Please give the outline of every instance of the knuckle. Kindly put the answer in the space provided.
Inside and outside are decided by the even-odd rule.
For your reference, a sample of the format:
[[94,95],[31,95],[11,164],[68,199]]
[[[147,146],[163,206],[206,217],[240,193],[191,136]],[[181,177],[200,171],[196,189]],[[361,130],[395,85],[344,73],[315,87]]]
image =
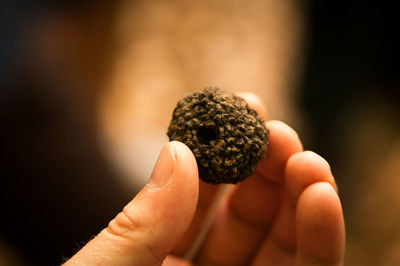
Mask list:
[[115,235],[122,236],[128,236],[130,232],[136,231],[137,230],[141,227],[134,216],[130,213],[128,212],[126,208],[124,208],[123,211],[118,214],[108,225],[107,230],[111,233]]

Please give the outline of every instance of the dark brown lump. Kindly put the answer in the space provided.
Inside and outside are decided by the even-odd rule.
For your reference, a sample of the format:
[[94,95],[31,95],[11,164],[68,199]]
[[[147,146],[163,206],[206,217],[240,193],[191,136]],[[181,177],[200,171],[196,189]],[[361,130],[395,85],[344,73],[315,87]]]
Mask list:
[[176,140],[185,143],[192,151],[196,159],[199,170],[199,176],[203,181],[214,184],[227,183],[236,183],[242,181],[254,172],[258,161],[265,156],[268,146],[268,131],[262,118],[252,109],[248,105],[244,99],[233,94],[214,87],[209,87],[191,94],[180,100],[174,110],[167,134],[170,140]]

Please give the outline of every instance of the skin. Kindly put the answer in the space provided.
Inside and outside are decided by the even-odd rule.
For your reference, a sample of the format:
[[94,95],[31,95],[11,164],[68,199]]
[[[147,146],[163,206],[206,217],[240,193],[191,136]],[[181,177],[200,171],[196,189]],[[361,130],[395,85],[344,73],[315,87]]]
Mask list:
[[[328,163],[320,156],[310,151],[303,151],[301,142],[296,132],[283,122],[271,120],[265,123],[270,132],[270,145],[266,158],[260,160],[256,171],[252,176],[235,186],[225,195],[208,234],[194,261],[196,265],[290,265],[304,266],[309,265],[334,266],[343,264],[345,241],[345,233],[342,209],[335,182]],[[193,265],[182,259],[194,240],[209,207],[219,187],[207,184],[198,180],[197,167],[194,156],[184,144],[175,141],[166,144],[161,152],[149,182],[135,198],[109,223],[108,227],[101,232],[64,265]],[[266,109],[258,97],[249,93],[239,94],[267,121]]]

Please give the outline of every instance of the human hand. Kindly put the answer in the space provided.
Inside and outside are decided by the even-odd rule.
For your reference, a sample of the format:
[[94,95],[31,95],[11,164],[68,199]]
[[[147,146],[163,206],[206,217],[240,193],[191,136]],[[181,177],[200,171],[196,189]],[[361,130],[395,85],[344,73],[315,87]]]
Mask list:
[[[222,201],[209,232],[194,260],[194,264],[207,265],[343,265],[345,235],[342,211],[335,183],[328,164],[323,158],[309,151],[304,152],[300,141],[295,131],[280,121],[267,121],[267,127],[270,131],[270,145],[266,158],[261,160],[255,173],[246,180],[231,188]],[[195,159],[192,153],[184,144],[174,141],[165,145],[154,169],[149,183],[99,235],[92,240],[65,264],[68,265],[192,265],[183,259],[195,240],[210,207],[221,185],[215,186],[199,181]],[[252,94],[241,94],[248,102],[250,106],[266,119],[266,112],[260,100]]]

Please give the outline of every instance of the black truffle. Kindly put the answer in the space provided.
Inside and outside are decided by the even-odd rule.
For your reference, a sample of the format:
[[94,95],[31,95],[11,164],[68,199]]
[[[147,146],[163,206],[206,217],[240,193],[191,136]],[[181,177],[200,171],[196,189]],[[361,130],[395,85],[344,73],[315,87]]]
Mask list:
[[236,183],[242,181],[254,172],[258,161],[265,156],[268,146],[268,131],[262,118],[252,109],[248,105],[245,100],[229,92],[210,87],[191,94],[180,100],[174,110],[167,134],[170,140],[176,140],[185,143],[191,150],[196,158],[199,170],[199,177],[205,182],[214,184],[225,183]]

